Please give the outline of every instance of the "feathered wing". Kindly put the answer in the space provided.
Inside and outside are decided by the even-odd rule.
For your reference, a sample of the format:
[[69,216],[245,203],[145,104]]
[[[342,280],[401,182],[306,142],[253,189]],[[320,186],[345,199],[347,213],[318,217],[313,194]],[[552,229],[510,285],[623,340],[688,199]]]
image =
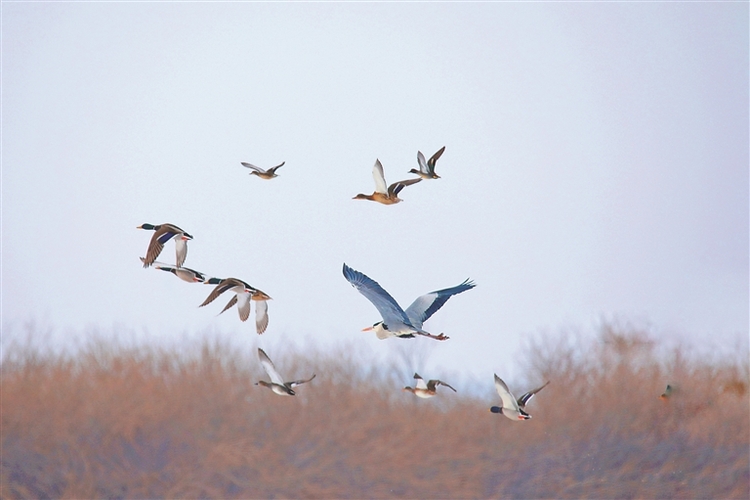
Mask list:
[[186,259],[187,253],[187,241],[180,238],[175,239],[176,261],[176,266],[181,268]]
[[386,325],[395,321],[411,325],[404,311],[392,297],[376,282],[362,273],[351,268],[344,264],[343,267],[343,274],[350,284],[369,300],[377,309]]
[[297,380],[286,383],[288,387],[292,388],[299,385],[309,382],[315,378],[317,374],[313,374],[310,378],[302,380]]
[[418,177],[419,178],[415,178],[399,181],[390,185],[388,188],[388,195],[393,196],[397,196],[404,187],[420,182],[423,179]]
[[[229,278],[220,281],[215,287],[204,301],[199,307],[205,306],[209,304],[213,301],[220,295],[226,291],[238,285],[236,281]],[[214,280],[209,280],[205,283],[214,284],[208,282]]]
[[494,376],[496,389],[502,401],[502,407],[518,411],[519,409],[518,403],[508,388],[504,381],[495,374]]
[[256,313],[256,330],[258,334],[264,333],[268,325],[269,321],[268,312],[267,314],[268,306],[267,301],[264,300],[260,301],[255,301]]
[[221,314],[232,307],[237,303],[237,295],[235,294],[226,305],[219,314]]
[[249,168],[257,172],[261,173],[265,173],[267,172],[263,169],[252,164],[244,162],[241,162],[241,165],[247,168]]
[[435,312],[441,308],[450,297],[468,290],[476,286],[473,282],[468,279],[461,284],[457,286],[428,293],[419,297],[407,308],[405,312],[411,324],[417,328],[421,328],[424,322],[428,320]]
[[517,402],[520,408],[524,409],[526,405],[531,399],[534,395],[540,391],[549,384],[549,380],[546,383],[539,387],[523,394],[522,396],[518,398]]
[[414,378],[416,381],[416,389],[428,389],[428,385],[425,382],[423,378],[416,373],[414,374]]
[[273,383],[283,386],[284,384],[283,379],[275,368],[274,364],[263,350],[259,348],[258,353],[259,359],[264,369]]
[[455,388],[444,382],[439,380],[430,380],[428,383],[428,389],[431,385],[433,390],[436,386],[441,385],[449,388],[455,392],[457,392]]
[[434,173],[436,161],[438,160],[443,153],[445,149],[445,146],[444,146],[440,149],[433,155],[432,156],[427,163],[427,165],[429,168],[430,173]]
[[234,295],[238,300],[238,310],[241,321],[245,322],[249,317],[251,308],[250,303],[250,295],[244,292]]
[[175,236],[176,232],[171,231],[167,225],[160,225],[155,231],[150,240],[145,259],[143,261],[143,267],[150,267],[162,251],[165,243],[170,239]]
[[275,173],[277,169],[281,168],[285,163],[286,162],[282,162],[282,163],[267,170],[269,171],[266,171],[270,174],[274,174]]
[[384,175],[383,166],[377,158],[373,168],[373,176],[375,184],[375,192],[386,194],[388,193],[388,191]]
[[429,174],[430,173],[424,156],[422,152],[418,150],[417,159],[420,171],[425,174]]

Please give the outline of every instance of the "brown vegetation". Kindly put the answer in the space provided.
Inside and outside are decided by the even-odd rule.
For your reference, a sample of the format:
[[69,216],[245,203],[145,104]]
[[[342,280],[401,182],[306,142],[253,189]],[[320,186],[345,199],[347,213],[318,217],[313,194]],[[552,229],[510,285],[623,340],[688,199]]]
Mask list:
[[[299,388],[297,397],[281,397],[253,384],[262,374],[250,351],[239,353],[216,339],[178,353],[152,347],[124,347],[99,341],[68,357],[6,345],[2,363],[2,443],[0,489],[1,498],[390,498],[634,498],[747,498],[750,491],[750,411],[747,356],[736,362],[691,360],[678,348],[666,353],[643,334],[605,329],[596,340],[565,336],[538,338],[523,351],[527,378],[517,390],[548,379],[553,382],[528,405],[534,419],[517,423],[486,411],[496,401],[490,372],[486,375],[487,392],[448,394],[424,401],[401,391],[404,381],[388,375],[395,370],[380,368],[365,369],[342,353],[273,353],[274,362],[291,378],[317,372],[316,380]],[[659,398],[668,382],[678,388],[666,401]]]

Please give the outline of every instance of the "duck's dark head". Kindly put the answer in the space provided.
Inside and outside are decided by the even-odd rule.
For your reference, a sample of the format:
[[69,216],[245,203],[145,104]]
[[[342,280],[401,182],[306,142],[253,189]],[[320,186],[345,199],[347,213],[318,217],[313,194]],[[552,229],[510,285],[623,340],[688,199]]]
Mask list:
[[156,230],[159,226],[147,223],[145,223],[137,227],[138,229],[151,230]]
[[497,414],[502,414],[502,408],[497,406],[493,406],[488,410],[491,412]]

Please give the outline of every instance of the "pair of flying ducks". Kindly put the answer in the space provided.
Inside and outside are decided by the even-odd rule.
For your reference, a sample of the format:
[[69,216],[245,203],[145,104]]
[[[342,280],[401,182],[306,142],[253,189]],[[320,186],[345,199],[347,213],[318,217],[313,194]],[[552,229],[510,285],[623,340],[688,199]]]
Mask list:
[[[231,291],[234,295],[219,314],[237,305],[240,319],[244,322],[249,318],[252,300],[256,305],[256,332],[261,335],[266,329],[269,321],[267,301],[272,298],[260,290],[237,278],[207,278],[205,274],[183,266],[187,253],[187,241],[194,237],[172,223],[167,223],[156,225],[145,223],[138,227],[139,229],[150,230],[154,231],[147,250],[145,258],[141,258],[144,268],[153,266],[158,269],[169,272],[186,282],[193,283],[198,282],[216,286],[199,307],[207,306],[224,292]],[[175,266],[164,264],[156,261],[164,246],[171,238],[175,241],[176,257]]]
[[358,194],[352,199],[358,199],[374,201],[382,204],[389,205],[398,203],[402,200],[397,196],[403,188],[421,181],[441,178],[435,172],[435,166],[437,161],[445,150],[445,146],[440,149],[427,161],[421,151],[418,151],[417,158],[420,170],[412,169],[408,172],[418,175],[418,177],[410,179],[399,181],[390,185],[386,184],[382,163],[377,158],[373,170],[373,176],[375,184],[375,190],[372,195]]

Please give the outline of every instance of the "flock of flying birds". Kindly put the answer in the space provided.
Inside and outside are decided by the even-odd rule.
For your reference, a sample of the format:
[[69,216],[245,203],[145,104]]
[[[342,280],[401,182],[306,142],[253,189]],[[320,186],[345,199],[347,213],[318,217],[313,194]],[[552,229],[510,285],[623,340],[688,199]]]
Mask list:
[[[250,315],[251,303],[255,303],[257,334],[265,333],[269,323],[268,302],[272,298],[264,292],[237,278],[215,278],[183,266],[187,255],[187,241],[193,239],[192,235],[171,223],[156,225],[145,223],[137,228],[154,231],[145,256],[141,258],[144,268],[153,267],[171,273],[186,282],[216,285],[199,307],[207,306],[225,292],[232,292],[233,296],[219,314],[237,305],[241,321],[246,321]],[[344,264],[342,273],[348,282],[375,306],[383,319],[362,331],[374,331],[380,340],[393,337],[412,338],[418,335],[441,341],[449,338],[442,333],[435,335],[423,329],[423,324],[453,296],[474,288],[475,284],[469,279],[456,286],[434,291],[420,296],[405,310],[376,281]],[[377,159],[373,169],[375,189],[372,195],[358,194],[352,199],[363,199],[389,205],[403,201],[397,196],[405,187],[422,181],[441,178],[435,172],[436,162],[445,151],[444,146],[427,160],[421,152],[416,153],[419,169],[410,169],[418,177],[400,181],[387,186],[382,165]],[[504,381],[495,374],[494,379],[496,389],[502,401],[502,406],[492,406],[489,411],[502,414],[512,420],[526,420],[532,418],[525,410],[525,406],[534,395],[546,386],[548,382],[516,399],[510,391]],[[302,380],[284,381],[265,351],[258,348],[258,358],[272,382],[260,381],[255,384],[270,388],[275,394],[295,396],[294,387],[312,381],[315,376]],[[452,386],[440,380],[434,379],[426,381],[415,372],[416,387],[405,387],[403,391],[408,391],[421,398],[429,398],[436,395],[437,387],[442,385],[456,391]],[[278,176],[276,172],[285,162],[266,170],[249,163],[241,162],[244,167],[251,169],[250,173],[268,181]],[[174,266],[156,261],[169,239],[175,242],[176,258]]]

